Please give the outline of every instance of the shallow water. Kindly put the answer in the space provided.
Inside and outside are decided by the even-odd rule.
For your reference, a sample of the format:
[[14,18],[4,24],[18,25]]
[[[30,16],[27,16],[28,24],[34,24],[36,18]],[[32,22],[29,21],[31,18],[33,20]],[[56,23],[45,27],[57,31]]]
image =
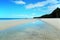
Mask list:
[[56,28],[42,21],[37,19],[35,22],[30,22],[25,24],[14,26],[16,27],[12,27],[5,30],[0,31],[0,40],[60,40],[60,30],[59,30]]

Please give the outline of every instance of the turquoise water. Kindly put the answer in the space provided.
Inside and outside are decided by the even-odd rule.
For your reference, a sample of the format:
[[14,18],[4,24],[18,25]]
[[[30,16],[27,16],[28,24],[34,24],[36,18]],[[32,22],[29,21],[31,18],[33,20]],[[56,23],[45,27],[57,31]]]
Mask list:
[[[36,40],[34,39],[39,40],[55,40],[59,39],[60,40],[60,30],[57,29],[51,25],[47,23],[42,21],[43,20],[38,20],[38,19],[34,22],[30,22],[25,24],[19,25],[17,25],[13,27],[9,28],[5,30],[0,31],[0,40]],[[58,37],[58,35],[59,35],[59,36]]]
[[0,18],[0,20],[16,20],[21,19],[23,18]]

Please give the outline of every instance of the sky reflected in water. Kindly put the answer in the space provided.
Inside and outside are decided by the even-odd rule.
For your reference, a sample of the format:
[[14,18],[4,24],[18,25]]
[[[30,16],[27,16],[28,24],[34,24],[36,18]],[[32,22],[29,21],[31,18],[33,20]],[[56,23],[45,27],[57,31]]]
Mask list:
[[[36,39],[36,40],[45,40],[46,39],[46,40],[56,40],[56,39],[60,39],[60,34],[59,34],[60,33],[60,30],[57,29],[56,28],[46,23],[47,23],[40,20],[36,20],[35,22],[30,22],[25,24],[15,26],[2,31],[0,31],[0,40],[35,40]],[[58,35],[59,35],[59,36]]]

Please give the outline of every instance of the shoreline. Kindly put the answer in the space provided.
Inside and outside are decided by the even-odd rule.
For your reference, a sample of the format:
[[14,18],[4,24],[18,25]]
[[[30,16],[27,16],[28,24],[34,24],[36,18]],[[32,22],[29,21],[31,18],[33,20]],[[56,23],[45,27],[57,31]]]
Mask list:
[[36,19],[27,19],[23,20],[12,20],[4,21],[0,22],[0,30],[3,30],[14,26],[23,24],[36,21]]
[[34,22],[38,20],[45,22],[59,29],[60,29],[59,24],[60,26],[60,19],[59,18],[55,19],[56,18],[52,19],[53,18],[49,19],[45,18],[46,19],[43,18],[41,19],[28,19],[16,20],[4,20],[6,21],[0,20],[0,30],[3,30],[14,26],[23,24],[31,22]]

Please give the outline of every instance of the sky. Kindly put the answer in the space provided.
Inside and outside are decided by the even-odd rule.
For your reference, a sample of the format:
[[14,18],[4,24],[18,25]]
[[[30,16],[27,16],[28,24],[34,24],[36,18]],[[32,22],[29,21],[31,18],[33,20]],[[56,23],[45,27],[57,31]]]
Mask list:
[[60,0],[0,0],[0,18],[31,18],[41,16],[47,14],[49,14],[58,7],[60,8]]

